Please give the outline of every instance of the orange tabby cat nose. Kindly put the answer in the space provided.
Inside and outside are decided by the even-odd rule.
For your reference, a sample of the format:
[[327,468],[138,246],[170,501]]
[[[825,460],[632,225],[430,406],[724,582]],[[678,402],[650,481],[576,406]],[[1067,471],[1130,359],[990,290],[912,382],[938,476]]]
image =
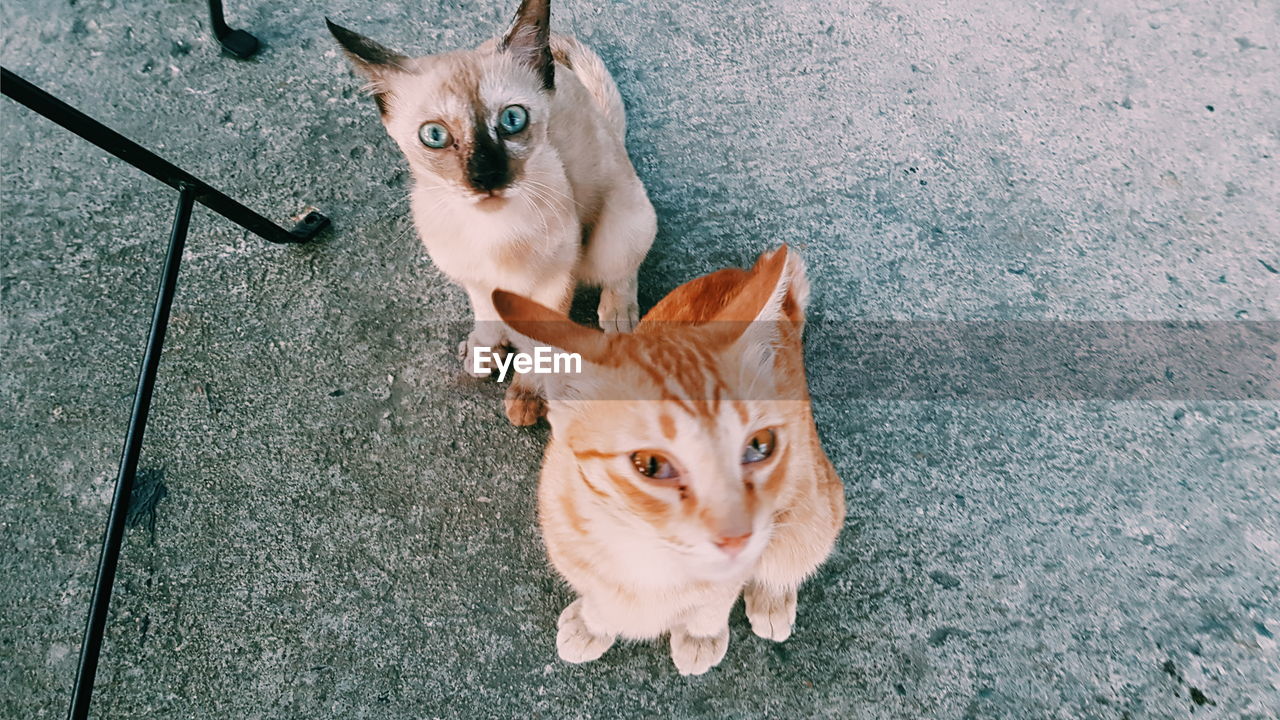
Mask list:
[[733,557],[740,553],[751,537],[752,533],[749,532],[735,537],[725,537],[721,538],[715,542],[716,546],[731,557]]

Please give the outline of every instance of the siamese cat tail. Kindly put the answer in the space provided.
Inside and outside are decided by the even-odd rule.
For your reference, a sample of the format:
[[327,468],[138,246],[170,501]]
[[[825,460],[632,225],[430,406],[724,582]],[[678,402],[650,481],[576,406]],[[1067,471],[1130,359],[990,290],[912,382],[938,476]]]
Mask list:
[[554,59],[575,73],[594,99],[609,125],[617,134],[619,138],[625,138],[626,122],[623,102],[615,82],[601,59],[594,51],[571,36],[553,34],[551,40],[551,48]]

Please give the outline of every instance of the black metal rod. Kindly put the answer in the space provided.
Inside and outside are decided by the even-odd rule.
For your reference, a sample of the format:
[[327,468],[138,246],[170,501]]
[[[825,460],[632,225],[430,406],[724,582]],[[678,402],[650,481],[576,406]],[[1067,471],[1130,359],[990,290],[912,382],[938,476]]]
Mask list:
[[220,38],[232,30],[225,21],[223,8],[221,0],[209,0],[208,4],[212,29],[216,37]]
[[226,23],[221,0],[209,0],[209,12],[212,31],[224,51],[240,59],[247,59],[253,56],[259,50],[260,44],[257,38],[246,31],[232,28]]
[[85,630],[72,700],[68,716],[70,720],[84,720],[88,714],[128,510],[142,445],[157,372],[197,189],[185,186],[181,188],[159,287],[156,296],[149,334],[138,382],[103,541],[98,571]]
[[4,94],[175,189],[191,188],[200,203],[265,239],[277,243],[305,243],[330,222],[318,212],[312,212],[291,231],[281,227],[152,152],[4,68],[0,68],[0,88]]

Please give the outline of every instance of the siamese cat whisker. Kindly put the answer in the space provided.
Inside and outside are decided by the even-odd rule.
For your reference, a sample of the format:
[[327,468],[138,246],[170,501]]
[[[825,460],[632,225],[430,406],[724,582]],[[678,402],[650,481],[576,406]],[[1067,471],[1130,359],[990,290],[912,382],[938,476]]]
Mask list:
[[583,209],[583,205],[571,196],[550,185],[532,179],[524,180],[526,186],[539,189],[545,191],[553,198],[566,201],[571,204],[576,208]]
[[[397,243],[407,238],[416,231],[416,227],[411,220],[398,235],[396,239]],[[426,212],[433,212],[447,201],[447,196],[441,195],[432,202],[432,204],[426,207]],[[405,200],[411,200],[410,196],[406,196]]]
[[552,206],[558,205],[563,206],[567,205],[572,206],[577,204],[573,202],[571,197],[557,191],[549,185],[534,181],[529,181],[523,186],[526,192],[532,193],[543,200],[547,205]]
[[549,232],[550,220],[546,207],[549,203],[549,198],[541,191],[530,189],[530,193],[533,197],[534,202],[530,206],[537,214],[543,235]]
[[548,216],[548,207],[553,204],[554,199],[542,191],[532,186],[524,186],[524,192],[529,199],[529,209],[538,214],[539,220],[544,234],[549,231],[550,223],[550,219]]
[[546,187],[534,185],[527,185],[522,189],[526,195],[542,209],[548,212],[573,212],[573,205],[565,202],[565,198],[555,195]]

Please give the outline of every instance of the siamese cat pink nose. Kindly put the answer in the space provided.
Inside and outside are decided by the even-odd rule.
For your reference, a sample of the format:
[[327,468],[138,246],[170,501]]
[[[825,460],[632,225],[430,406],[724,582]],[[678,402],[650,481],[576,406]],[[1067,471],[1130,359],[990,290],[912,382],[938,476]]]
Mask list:
[[751,537],[752,533],[748,532],[734,537],[723,537],[715,541],[715,545],[732,558],[740,553]]

